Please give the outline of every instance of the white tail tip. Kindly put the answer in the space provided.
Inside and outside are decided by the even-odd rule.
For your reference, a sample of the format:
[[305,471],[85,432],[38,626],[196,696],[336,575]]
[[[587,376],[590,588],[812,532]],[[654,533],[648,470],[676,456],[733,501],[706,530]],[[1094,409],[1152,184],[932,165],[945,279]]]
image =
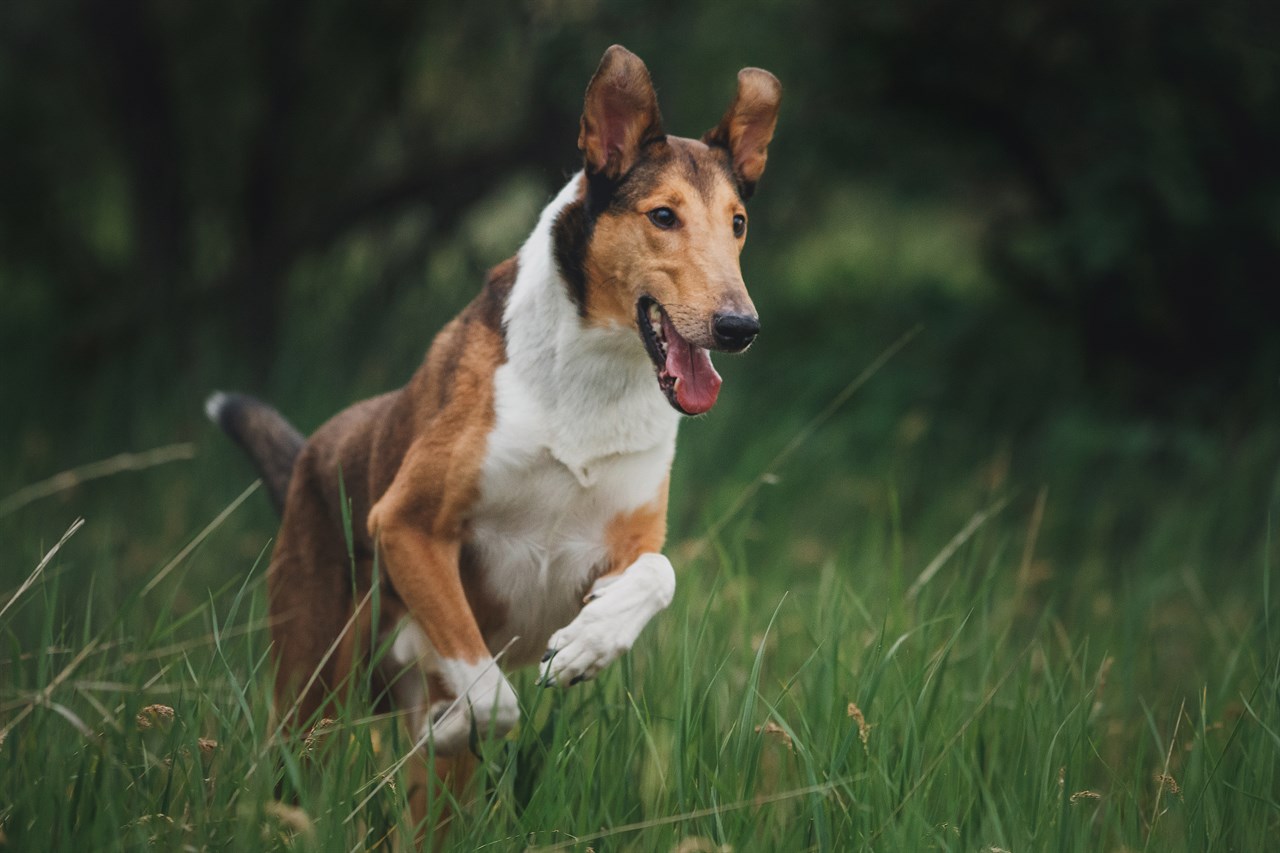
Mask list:
[[220,415],[228,400],[228,395],[220,391],[216,391],[208,397],[205,403],[205,411],[208,418],[215,424],[220,424]]

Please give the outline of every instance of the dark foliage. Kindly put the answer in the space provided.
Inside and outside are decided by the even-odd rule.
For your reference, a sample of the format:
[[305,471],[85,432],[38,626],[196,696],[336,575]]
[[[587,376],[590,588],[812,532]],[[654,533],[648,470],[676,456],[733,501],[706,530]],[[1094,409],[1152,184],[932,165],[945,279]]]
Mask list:
[[[1155,403],[1209,385],[1232,392],[1260,381],[1273,383],[1280,364],[1276,319],[1280,314],[1280,157],[1280,51],[1277,7],[1251,0],[1209,4],[1155,0],[1125,3],[990,2],[958,4],[926,1],[836,11],[819,31],[829,36],[834,76],[861,88],[865,101],[916,150],[931,135],[952,151],[926,150],[935,179],[976,183],[991,196],[994,216],[985,251],[996,279],[1069,327],[1099,379],[1110,372],[1140,402]],[[885,168],[903,168],[888,152]]]
[[[754,63],[777,70],[788,90],[777,154],[768,177],[777,240],[811,226],[827,188],[870,178],[894,185],[907,206],[920,197],[979,196],[987,212],[986,256],[993,278],[1068,328],[1094,372],[1142,402],[1195,399],[1273,381],[1280,364],[1276,262],[1280,257],[1280,45],[1276,6],[1255,0],[1094,2],[1044,0],[761,5],[581,2],[280,2],[176,3],[145,0],[51,0],[0,9],[0,154],[5,164],[0,206],[1,357],[14,366],[46,362],[79,376],[145,341],[172,366],[189,362],[192,336],[214,333],[263,370],[280,336],[283,289],[300,261],[353,233],[367,232],[415,210],[421,215],[408,257],[421,259],[449,241],[461,214],[521,169],[543,176],[548,187],[575,163],[574,138],[582,88],[603,46],[621,40],[648,58],[674,130],[695,134],[718,115],[737,66]],[[374,294],[397,283],[361,282]]]

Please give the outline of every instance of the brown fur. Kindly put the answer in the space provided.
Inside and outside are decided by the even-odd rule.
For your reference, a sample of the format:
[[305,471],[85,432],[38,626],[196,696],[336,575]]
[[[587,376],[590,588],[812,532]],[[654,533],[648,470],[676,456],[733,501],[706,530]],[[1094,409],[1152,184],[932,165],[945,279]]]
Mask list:
[[[276,683],[277,704],[283,710],[296,706],[296,721],[313,718],[331,694],[341,691],[355,656],[355,639],[369,636],[367,623],[343,633],[355,605],[371,587],[375,533],[382,531],[381,564],[387,593],[416,617],[440,652],[471,661],[487,654],[475,617],[484,619],[486,600],[473,571],[462,571],[464,515],[475,495],[477,475],[492,419],[492,376],[505,357],[500,314],[517,271],[514,258],[494,269],[480,295],[436,337],[421,368],[403,389],[356,404],[333,418],[311,437],[296,463],[268,579],[273,625],[273,650],[279,671]],[[354,578],[346,556],[337,473],[341,472],[351,511],[355,555]],[[319,676],[300,698],[296,694],[318,669]],[[329,647],[341,636],[335,652],[325,661]]]
[[[478,471],[492,419],[492,374],[505,358],[501,325],[502,307],[517,273],[514,258],[493,269],[481,294],[437,336],[421,368],[403,389],[359,403],[336,416],[313,435],[297,461],[268,578],[274,658],[277,668],[276,707],[290,725],[303,724],[326,712],[350,687],[350,676],[373,632],[370,606],[352,614],[373,585],[374,539],[381,533],[382,599],[380,633],[397,625],[405,614],[412,614],[439,650],[460,659],[474,660],[488,653],[480,632],[503,619],[500,607],[489,601],[463,545],[465,511],[475,494]],[[470,755],[435,758],[433,773],[417,758],[410,760],[410,816],[422,833],[432,791],[448,790],[459,799],[475,767]],[[341,472],[352,519],[354,566],[348,565],[340,511],[342,505],[335,472]],[[398,679],[421,677],[417,672],[386,671],[375,674],[388,700]],[[436,678],[428,678],[428,702],[455,698]]]
[[647,68],[639,58],[620,46],[614,45],[607,50],[596,73],[588,85],[580,127],[578,144],[588,168],[611,179],[618,179],[632,169],[643,146],[663,137],[662,123],[656,97]]
[[[635,326],[635,304],[643,294],[661,302],[682,336],[701,347],[713,347],[711,321],[716,312],[755,313],[738,265],[744,238],[733,234],[733,216],[747,214],[729,175],[721,152],[701,142],[677,137],[666,137],[659,152],[645,164],[643,173],[630,177],[618,201],[598,217],[584,263],[588,323]],[[657,229],[646,215],[660,206],[673,209],[680,225],[669,230]]]
[[[403,389],[356,404],[323,425],[296,455],[284,502],[283,519],[268,578],[278,709],[293,726],[314,719],[345,694],[354,665],[369,654],[369,639],[412,616],[440,657],[474,664],[490,656],[485,640],[507,623],[506,605],[485,592],[484,568],[468,544],[468,519],[479,493],[480,470],[494,423],[494,372],[507,359],[502,316],[518,271],[515,258],[495,267],[478,297],[437,335],[418,371]],[[687,342],[713,348],[712,321],[718,311],[755,315],[737,263],[744,234],[734,235],[734,224],[763,169],[781,89],[769,73],[748,68],[739,75],[738,95],[719,125],[700,141],[665,135],[648,71],[638,58],[616,45],[607,51],[585,97],[579,139],[585,166],[579,199],[561,213],[552,230],[553,254],[584,325],[638,328],[635,311],[642,296],[657,300]],[[624,572],[643,554],[660,552],[665,538],[669,479],[649,503],[613,518],[605,531],[608,558],[601,576]],[[474,766],[466,756],[437,760],[438,779],[451,775],[458,794]],[[426,676],[427,704],[455,698],[435,676]],[[424,815],[430,784],[421,780],[410,794],[414,816]],[[661,206],[674,210],[679,226],[659,229],[649,215]],[[415,671],[376,673],[390,697],[399,678],[424,678]],[[374,608],[357,604],[371,599],[375,581],[380,585],[380,626],[371,625]],[[343,526],[343,491],[350,508],[352,539],[349,553]]]
[[669,483],[669,477],[664,482],[657,497],[652,501],[630,512],[618,515],[609,523],[605,534],[609,552],[608,569],[602,576],[614,575],[626,570],[642,554],[660,552],[665,541]]
[[749,198],[764,171],[767,159],[767,147],[772,138],[776,125],[781,86],[776,77],[766,71],[756,68],[746,68],[739,71],[737,95],[719,124],[704,136],[704,141],[732,152],[733,169],[740,182],[744,198]]

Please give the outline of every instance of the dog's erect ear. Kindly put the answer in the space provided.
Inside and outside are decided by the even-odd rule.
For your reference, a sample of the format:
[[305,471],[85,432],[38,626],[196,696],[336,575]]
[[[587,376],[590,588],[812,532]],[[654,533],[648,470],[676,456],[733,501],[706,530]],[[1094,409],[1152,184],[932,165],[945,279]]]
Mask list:
[[747,195],[764,172],[767,157],[767,147],[772,138],[776,124],[782,91],[781,84],[773,74],[760,68],[743,68],[738,75],[738,87],[735,99],[718,125],[702,137],[708,145],[723,147],[731,153],[734,172]]
[[587,88],[577,147],[583,151],[587,170],[615,180],[626,174],[637,161],[640,149],[647,143],[665,136],[656,96],[647,68],[639,57],[619,45],[613,45],[606,51],[596,72]]

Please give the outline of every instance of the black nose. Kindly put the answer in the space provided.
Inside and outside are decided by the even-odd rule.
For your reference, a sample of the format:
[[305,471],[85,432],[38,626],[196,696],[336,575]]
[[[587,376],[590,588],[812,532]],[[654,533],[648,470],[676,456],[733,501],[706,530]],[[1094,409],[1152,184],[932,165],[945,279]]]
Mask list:
[[759,332],[759,321],[755,316],[739,314],[716,314],[713,319],[713,331],[716,342],[720,348],[731,351],[739,351],[744,349],[752,343]]

